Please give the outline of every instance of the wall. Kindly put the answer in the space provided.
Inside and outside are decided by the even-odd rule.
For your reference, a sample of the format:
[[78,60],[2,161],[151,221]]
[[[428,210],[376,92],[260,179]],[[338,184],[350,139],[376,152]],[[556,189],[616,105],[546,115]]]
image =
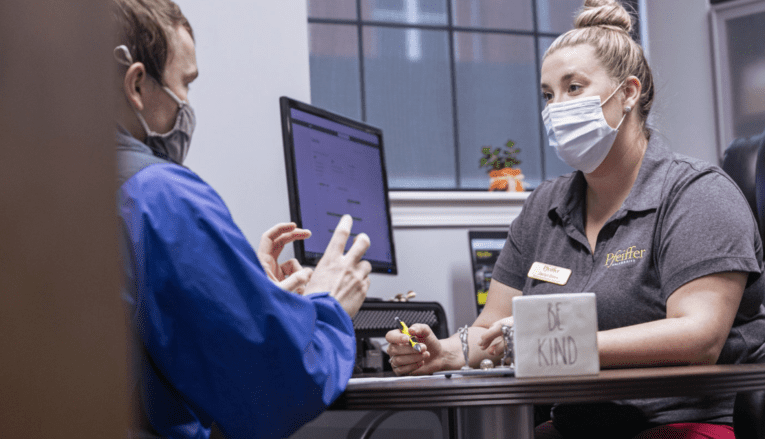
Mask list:
[[708,17],[709,1],[689,0],[668,1],[650,1],[644,11],[649,61],[654,73],[656,88],[656,100],[653,110],[653,122],[661,134],[669,140],[672,149],[677,152],[702,159],[719,165],[716,140],[714,96],[714,83],[712,65],[710,26]]
[[387,298],[412,290],[417,293],[416,300],[439,302],[444,308],[447,317],[450,333],[456,332],[457,328],[473,322],[477,316],[468,239],[468,230],[503,230],[503,227],[485,228],[473,227],[419,228],[396,228],[394,234],[399,272],[398,276],[388,276],[380,274],[373,274],[371,287],[367,296]]
[[[290,221],[278,101],[279,96],[286,95],[305,102],[310,100],[307,34],[307,0],[258,1],[236,0],[215,3],[208,0],[177,0],[195,32],[199,78],[193,83],[189,98],[197,116],[197,126],[186,164],[220,193],[246,237],[256,246],[262,233],[276,223]],[[284,252],[291,257],[292,248],[288,247]]]

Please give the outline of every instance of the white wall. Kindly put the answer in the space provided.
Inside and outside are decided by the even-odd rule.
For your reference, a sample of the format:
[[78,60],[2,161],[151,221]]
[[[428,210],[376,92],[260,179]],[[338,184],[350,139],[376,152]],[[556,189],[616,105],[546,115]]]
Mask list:
[[[235,220],[250,242],[256,247],[262,232],[277,222],[290,220],[278,103],[278,96],[285,95],[310,103],[307,22],[307,5],[305,0],[284,0],[277,2],[234,0],[216,3],[203,0],[177,0],[194,29],[200,77],[192,84],[189,98],[197,116],[197,126],[186,164],[219,192],[230,209]],[[466,228],[435,229],[411,228],[394,231],[400,270],[399,276],[374,275],[368,296],[388,298],[412,289],[418,293],[417,300],[438,301],[444,305],[450,328],[470,323],[475,317]],[[284,257],[292,257],[292,246],[284,250]]]
[[[412,290],[417,293],[416,300],[440,302],[445,311],[450,332],[455,332],[457,328],[473,322],[477,316],[468,239],[468,228],[399,228],[394,231],[394,236],[399,274],[395,276],[373,274],[368,296],[387,298]],[[492,228],[491,230],[503,230],[503,228]],[[471,230],[481,230],[479,227]]]
[[672,149],[677,152],[702,159],[715,164],[719,164],[716,139],[714,96],[714,82],[712,69],[710,28],[708,14],[710,6],[707,0],[674,0],[670,1],[644,1],[648,4],[644,11],[649,62],[653,70],[656,87],[656,100],[653,110],[653,123],[669,141]]
[[[222,2],[203,0],[176,0],[194,28],[200,77],[193,83],[189,98],[197,116],[197,126],[186,165],[196,172],[221,194],[237,223],[251,243],[257,247],[261,234],[275,223],[290,221],[278,100],[283,94],[304,101],[310,101],[306,0],[283,0],[275,1],[229,0]],[[289,245],[283,253],[291,258],[293,248]]]

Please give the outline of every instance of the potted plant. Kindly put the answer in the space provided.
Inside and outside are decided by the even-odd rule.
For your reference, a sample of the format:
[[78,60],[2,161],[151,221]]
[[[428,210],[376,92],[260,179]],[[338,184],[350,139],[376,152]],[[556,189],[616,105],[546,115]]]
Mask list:
[[524,177],[521,171],[517,166],[522,162],[516,157],[520,151],[512,140],[508,140],[503,147],[497,148],[492,151],[492,148],[487,146],[482,147],[482,152],[483,156],[480,160],[480,168],[486,168],[491,179],[489,190],[512,191],[522,192],[524,189],[522,181]]

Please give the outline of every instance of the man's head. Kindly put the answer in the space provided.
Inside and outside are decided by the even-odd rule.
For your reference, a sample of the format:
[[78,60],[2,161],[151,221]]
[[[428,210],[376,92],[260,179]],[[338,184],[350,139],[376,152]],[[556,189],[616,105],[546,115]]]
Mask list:
[[161,134],[169,131],[174,127],[179,106],[162,87],[166,87],[182,101],[187,101],[189,85],[198,75],[192,28],[178,6],[170,0],[113,0],[115,17],[119,30],[119,44],[126,46],[130,56],[125,69],[120,71],[120,86],[125,98],[119,114],[119,122],[138,139],[144,140],[147,134],[134,113],[140,113],[151,130]]

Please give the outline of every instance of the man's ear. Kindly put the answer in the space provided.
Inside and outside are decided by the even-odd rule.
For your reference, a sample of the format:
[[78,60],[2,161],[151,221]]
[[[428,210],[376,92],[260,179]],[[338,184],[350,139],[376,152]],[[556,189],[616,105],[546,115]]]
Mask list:
[[640,81],[637,77],[633,76],[629,76],[625,81],[624,86],[624,92],[625,98],[624,105],[635,109],[639,101],[642,90],[642,85]]
[[136,62],[131,65],[128,68],[124,78],[123,85],[124,93],[130,104],[138,111],[142,111],[144,107],[143,98],[147,80],[148,78],[145,67],[142,63]]

